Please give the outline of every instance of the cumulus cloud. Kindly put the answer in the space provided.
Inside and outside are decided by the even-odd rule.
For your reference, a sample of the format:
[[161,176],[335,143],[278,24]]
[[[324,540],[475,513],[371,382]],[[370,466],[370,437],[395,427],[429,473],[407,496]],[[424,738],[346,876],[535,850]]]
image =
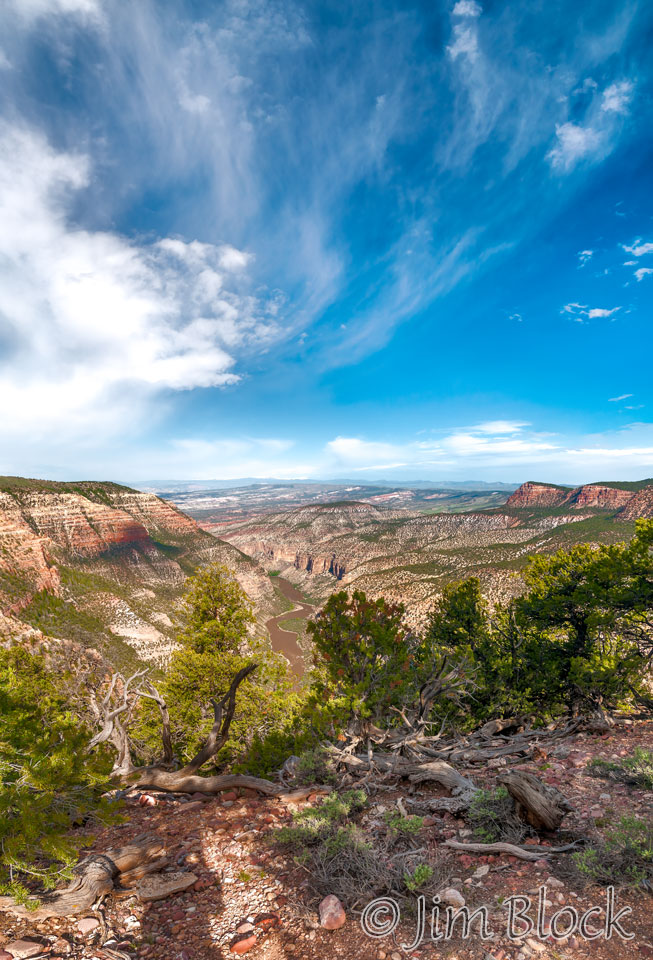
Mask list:
[[578,257],[581,266],[583,266],[590,261],[593,255],[594,251],[587,249],[588,250],[578,251]]
[[617,396],[618,397],[609,398],[609,402],[619,402],[623,400],[631,398],[634,395],[631,393],[627,393]]
[[627,252],[638,258],[653,252],[653,242],[643,242],[640,238],[631,245],[622,244],[622,248]]
[[482,12],[482,7],[474,0],[458,0],[454,7],[452,12],[453,16],[475,18],[480,16]]
[[454,60],[461,56],[466,56],[472,61],[476,59],[478,54],[478,38],[477,27],[474,21],[482,14],[482,7],[473,0],[458,0],[452,11],[452,16],[461,19],[453,23],[453,41],[447,48],[448,55]]
[[577,303],[568,303],[562,308],[561,313],[570,314],[577,322],[583,322],[588,319],[607,318],[612,316],[623,308],[620,306],[609,308],[600,308],[596,307],[592,308],[588,306]]
[[170,238],[150,243],[133,242],[115,233],[80,229],[69,221],[69,209],[76,193],[87,187],[92,173],[85,156],[55,151],[40,134],[28,128],[4,124],[0,138],[0,339],[3,345],[0,381],[5,407],[14,413],[1,430],[6,435],[28,432],[32,441],[56,428],[62,435],[87,436],[135,425],[146,412],[147,402],[161,393],[227,385],[237,381],[236,353],[267,341],[274,334],[274,324],[265,314],[265,307],[245,291],[241,276],[249,261],[248,255],[231,247]]
[[560,173],[570,172],[583,160],[599,160],[610,152],[616,139],[619,119],[627,114],[634,88],[632,81],[624,80],[610,85],[600,94],[596,88],[582,121],[569,121],[555,124],[556,142],[546,156],[553,169]]
[[569,122],[556,125],[557,144],[553,147],[547,156],[553,167],[562,170],[568,170],[575,166],[578,161],[594,153],[601,144],[601,137],[598,131],[591,128]]
[[638,282],[639,282],[646,276],[653,274],[653,268],[647,267],[641,267],[635,271],[635,276]]
[[612,84],[605,89],[602,96],[601,109],[603,112],[625,114],[631,99],[634,86],[631,81],[627,80]]

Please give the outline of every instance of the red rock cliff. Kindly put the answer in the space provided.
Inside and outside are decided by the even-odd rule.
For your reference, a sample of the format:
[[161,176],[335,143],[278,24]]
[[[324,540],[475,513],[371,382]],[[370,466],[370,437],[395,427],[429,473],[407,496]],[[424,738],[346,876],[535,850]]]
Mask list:
[[565,503],[569,493],[568,489],[535,482],[526,482],[519,487],[510,497],[507,501],[506,506],[511,507],[555,507]]

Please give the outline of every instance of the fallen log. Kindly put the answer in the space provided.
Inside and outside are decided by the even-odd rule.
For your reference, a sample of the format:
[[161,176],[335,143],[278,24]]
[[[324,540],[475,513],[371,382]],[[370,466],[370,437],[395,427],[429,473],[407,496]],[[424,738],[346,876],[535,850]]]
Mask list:
[[451,840],[445,840],[444,846],[466,853],[488,854],[503,853],[528,861],[533,861],[547,858],[552,855],[574,849],[577,844],[572,844],[557,848],[540,846],[522,847],[506,842],[482,843],[467,843]]
[[537,830],[557,830],[564,817],[572,808],[568,800],[555,787],[543,783],[532,774],[522,771],[503,772],[497,779],[499,783],[505,786],[515,802],[515,812],[520,819],[528,823]]
[[69,916],[87,911],[99,899],[112,891],[116,880],[121,873],[128,873],[144,863],[161,858],[165,855],[164,843],[157,837],[146,837],[122,847],[108,850],[102,854],[89,854],[73,869],[74,877],[70,885],[62,891],[44,895],[36,909],[16,903],[12,897],[0,897],[0,911],[5,911],[17,916],[38,920],[59,916]]

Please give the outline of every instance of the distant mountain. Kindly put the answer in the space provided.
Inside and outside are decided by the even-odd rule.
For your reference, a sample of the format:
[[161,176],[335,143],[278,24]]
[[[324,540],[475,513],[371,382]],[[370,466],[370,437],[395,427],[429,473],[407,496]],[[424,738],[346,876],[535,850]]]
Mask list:
[[166,496],[182,493],[197,493],[240,488],[250,488],[254,489],[268,486],[287,487],[291,488],[296,486],[321,488],[338,486],[363,488],[373,486],[390,487],[396,489],[419,489],[448,490],[462,492],[487,491],[512,492],[518,487],[517,483],[475,481],[405,480],[361,478],[291,479],[271,478],[241,478],[233,480],[219,480],[185,481],[175,480],[155,482],[151,481],[140,481],[133,484],[137,489]]

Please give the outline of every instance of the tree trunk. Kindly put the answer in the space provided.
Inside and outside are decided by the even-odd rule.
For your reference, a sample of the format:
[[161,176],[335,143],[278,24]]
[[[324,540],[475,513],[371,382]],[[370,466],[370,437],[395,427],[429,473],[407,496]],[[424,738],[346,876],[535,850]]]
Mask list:
[[520,771],[502,773],[498,779],[506,788],[515,801],[515,811],[518,817],[529,824],[537,830],[556,830],[571,806],[565,797],[555,788],[542,782],[532,774]]
[[164,844],[158,837],[146,837],[115,850],[108,850],[103,854],[92,854],[84,858],[74,869],[75,876],[69,887],[62,891],[44,896],[36,910],[18,904],[10,897],[0,897],[0,911],[5,911],[28,919],[41,920],[56,916],[69,916],[87,911],[97,900],[113,890],[115,881],[120,874],[132,872],[138,867],[151,861],[161,859],[165,854]]

